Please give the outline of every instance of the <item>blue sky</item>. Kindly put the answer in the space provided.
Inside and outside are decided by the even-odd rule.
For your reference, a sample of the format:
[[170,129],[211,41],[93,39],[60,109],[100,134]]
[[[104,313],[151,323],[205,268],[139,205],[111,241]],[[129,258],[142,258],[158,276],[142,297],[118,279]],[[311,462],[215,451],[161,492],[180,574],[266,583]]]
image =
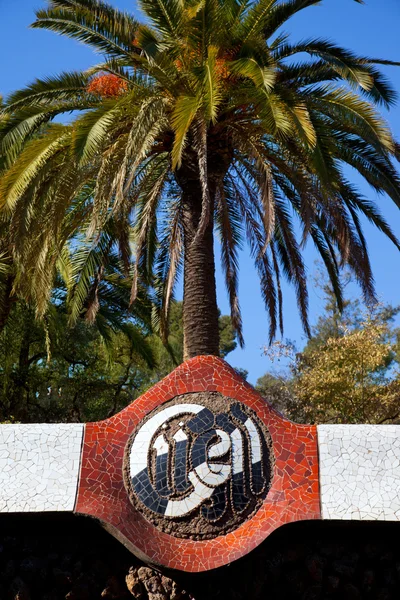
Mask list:
[[[0,63],[0,94],[6,95],[13,90],[23,86],[38,76],[52,75],[64,70],[84,69],[99,61],[98,57],[77,42],[59,37],[51,32],[27,29],[34,18],[34,9],[45,5],[41,0],[0,0],[0,37],[3,41],[2,59]],[[350,0],[324,0],[321,5],[304,11],[293,19],[287,29],[296,40],[312,37],[326,37],[363,55],[400,61],[399,25],[400,21],[400,4],[398,0],[368,0],[364,6]],[[261,351],[268,338],[268,322],[260,295],[257,277],[247,252],[243,251],[240,260],[240,296],[243,315],[246,346],[244,350],[237,349],[227,358],[233,366],[249,370],[249,381],[253,383],[265,372],[271,369],[271,364]],[[381,300],[395,305],[400,304],[400,257],[398,251],[381,235],[366,223],[365,227],[377,286]],[[305,341],[297,311],[293,291],[285,285],[284,297],[285,336],[295,342],[300,349]],[[322,310],[323,300],[319,291],[313,286],[312,277],[316,255],[311,247],[306,247],[305,255],[309,275],[310,311],[311,322],[315,322]],[[360,188],[365,195],[377,201],[396,234],[400,237],[400,213],[386,197],[378,197],[361,181]],[[221,272],[217,267],[218,301],[223,314],[229,310]],[[400,140],[400,102],[387,116],[396,138]],[[137,6],[133,0],[111,0],[112,4],[121,9],[131,11],[140,16]],[[400,95],[400,68],[388,67],[384,69]],[[353,285],[351,292],[354,296],[359,295],[359,290]],[[356,177],[352,176],[353,181],[360,182]]]

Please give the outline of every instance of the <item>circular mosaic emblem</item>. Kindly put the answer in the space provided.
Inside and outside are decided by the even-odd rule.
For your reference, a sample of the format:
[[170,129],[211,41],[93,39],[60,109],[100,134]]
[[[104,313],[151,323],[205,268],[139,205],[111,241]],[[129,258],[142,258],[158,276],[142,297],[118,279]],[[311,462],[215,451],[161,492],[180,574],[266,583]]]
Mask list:
[[124,471],[124,481],[131,503],[160,530],[177,537],[201,540],[214,538],[234,530],[258,510],[271,487],[274,462],[270,435],[266,427],[246,405],[217,393],[203,392],[179,396],[157,408],[142,421],[132,434],[126,448]]

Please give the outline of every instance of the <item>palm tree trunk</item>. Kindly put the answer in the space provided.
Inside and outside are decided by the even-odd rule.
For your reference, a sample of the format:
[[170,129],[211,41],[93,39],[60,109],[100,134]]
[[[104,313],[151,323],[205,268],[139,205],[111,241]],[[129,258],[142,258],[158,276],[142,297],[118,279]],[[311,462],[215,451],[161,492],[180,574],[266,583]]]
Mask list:
[[11,311],[13,305],[16,301],[16,296],[12,296],[12,291],[14,284],[15,279],[14,275],[8,275],[5,282],[4,291],[4,298],[2,308],[0,312],[0,333],[4,329]]
[[198,230],[201,213],[201,190],[199,181],[187,180],[182,186],[183,198],[184,257],[184,286],[183,309],[184,344],[184,360],[200,355],[219,355],[219,337],[218,320],[219,316],[216,295],[215,264],[213,226],[213,206],[211,206],[211,218],[203,236],[195,241],[195,236]]

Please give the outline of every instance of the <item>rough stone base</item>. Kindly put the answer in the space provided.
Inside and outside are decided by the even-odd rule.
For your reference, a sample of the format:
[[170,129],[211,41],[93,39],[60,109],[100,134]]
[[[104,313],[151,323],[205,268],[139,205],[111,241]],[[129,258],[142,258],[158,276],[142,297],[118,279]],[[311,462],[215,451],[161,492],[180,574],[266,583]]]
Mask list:
[[333,523],[313,522],[288,525],[272,534],[260,547],[233,565],[212,572],[196,575],[160,573],[141,564],[123,547],[93,520],[81,517],[48,514],[50,515],[0,515],[0,600],[191,600],[332,600],[397,600],[400,596],[400,549],[399,545],[400,523]]

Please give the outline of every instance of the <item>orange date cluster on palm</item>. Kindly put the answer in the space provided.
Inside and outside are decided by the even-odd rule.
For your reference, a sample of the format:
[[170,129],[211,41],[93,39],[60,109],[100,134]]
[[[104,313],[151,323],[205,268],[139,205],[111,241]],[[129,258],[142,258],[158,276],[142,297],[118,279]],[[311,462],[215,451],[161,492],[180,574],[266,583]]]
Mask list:
[[[229,69],[229,62],[234,58],[237,48],[222,52],[222,55],[215,59],[215,61],[213,69],[219,80],[225,80],[232,77],[232,74]],[[191,68],[200,66],[202,62],[202,50],[199,44],[198,49],[193,49],[185,54],[186,62],[179,58],[174,61],[174,63],[178,71],[183,71]]]
[[92,94],[105,98],[112,98],[120,95],[127,91],[127,82],[116,75],[111,73],[103,73],[93,78],[87,86],[87,91]]

